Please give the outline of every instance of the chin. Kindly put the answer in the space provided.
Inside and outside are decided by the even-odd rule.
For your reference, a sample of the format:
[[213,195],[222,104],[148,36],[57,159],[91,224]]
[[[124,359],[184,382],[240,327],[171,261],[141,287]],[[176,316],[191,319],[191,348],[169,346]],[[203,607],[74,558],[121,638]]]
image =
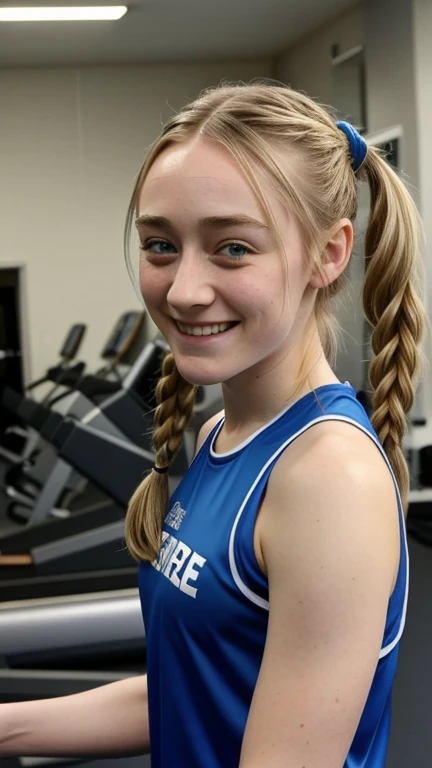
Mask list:
[[178,363],[176,358],[176,365],[179,372],[184,379],[192,385],[201,386],[207,386],[219,384],[231,377],[229,375],[221,377],[221,373],[214,370],[205,370],[196,365],[184,365],[180,360]]
[[223,380],[219,376],[208,374],[209,375],[188,372],[184,374],[182,370],[178,369],[182,377],[188,382],[193,385],[198,386],[208,386],[212,385],[221,384]]

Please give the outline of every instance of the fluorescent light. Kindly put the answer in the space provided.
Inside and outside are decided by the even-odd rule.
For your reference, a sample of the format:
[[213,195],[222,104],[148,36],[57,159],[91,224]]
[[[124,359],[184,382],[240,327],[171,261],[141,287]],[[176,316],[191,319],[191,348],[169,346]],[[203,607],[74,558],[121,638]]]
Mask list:
[[37,7],[25,8],[21,7],[9,8],[0,8],[0,22],[52,21],[118,20],[127,13],[128,8],[125,6],[74,7]]

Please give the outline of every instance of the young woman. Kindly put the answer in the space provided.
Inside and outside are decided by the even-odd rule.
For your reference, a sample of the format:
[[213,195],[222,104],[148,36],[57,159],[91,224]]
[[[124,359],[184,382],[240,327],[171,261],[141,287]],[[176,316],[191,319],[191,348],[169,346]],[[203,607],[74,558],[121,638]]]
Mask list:
[[[156,466],[133,495],[127,517],[127,541],[139,564],[139,583],[147,640],[148,676],[54,702],[0,706],[0,753],[89,753],[145,751],[151,743],[152,768],[384,768],[389,728],[391,690],[407,606],[408,564],[403,512],[408,503],[408,472],[400,446],[413,400],[424,316],[414,285],[419,256],[417,215],[411,198],[391,168],[347,123],[339,123],[308,97],[276,85],[253,83],[211,89],[168,123],[139,174],[129,211],[128,228],[135,221],[141,244],[140,286],[149,313],[171,346],[157,391],[159,405],[155,413]],[[333,371],[336,336],[330,301],[340,290],[352,248],[358,179],[370,183],[371,211],[366,237],[365,314],[373,328],[370,379],[374,391],[372,425],[348,382],[340,383]],[[197,384],[223,383],[224,411],[203,427],[194,461],[168,504],[168,469],[192,414]],[[46,726],[47,715],[62,718],[62,736]]]

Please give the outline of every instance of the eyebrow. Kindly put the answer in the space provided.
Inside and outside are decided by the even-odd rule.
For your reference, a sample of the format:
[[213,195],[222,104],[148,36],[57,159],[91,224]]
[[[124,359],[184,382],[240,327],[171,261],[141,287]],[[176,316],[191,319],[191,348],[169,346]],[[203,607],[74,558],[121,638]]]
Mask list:
[[[203,218],[199,220],[199,226],[206,228],[210,227],[216,229],[226,228],[232,226],[252,226],[256,228],[269,229],[268,225],[248,216],[241,214],[236,214],[227,216],[212,216]],[[145,214],[138,217],[135,222],[136,225],[146,225],[169,230],[173,229],[173,224],[165,217]]]

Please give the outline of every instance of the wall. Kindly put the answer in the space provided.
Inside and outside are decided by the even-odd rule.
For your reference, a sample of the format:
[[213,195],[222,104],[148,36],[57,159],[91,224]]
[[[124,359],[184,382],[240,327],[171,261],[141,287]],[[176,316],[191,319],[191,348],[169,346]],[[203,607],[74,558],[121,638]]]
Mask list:
[[[277,77],[294,88],[303,91],[325,104],[335,105],[332,82],[331,50],[333,45],[337,44],[341,54],[363,43],[363,21],[361,5],[358,5],[319,28],[313,33],[289,49],[279,58],[277,66]],[[363,318],[360,294],[356,287],[363,273],[361,255],[356,252],[353,256],[350,268],[350,278],[355,287],[347,290],[340,296],[335,304],[335,311],[343,332],[339,346],[337,372],[343,379],[348,379],[356,389],[363,386],[364,371],[361,341],[363,334]]]
[[[429,317],[431,317],[432,303],[432,252],[431,248],[432,238],[432,219],[431,215],[432,207],[432,147],[430,138],[432,121],[432,56],[431,51],[432,29],[432,5],[430,0],[416,0],[414,7],[414,28],[415,42],[414,55],[416,74],[416,95],[418,126],[416,143],[418,156],[421,160],[418,169],[418,185],[420,193],[420,209],[422,213],[425,230],[427,248],[426,267],[428,282],[428,297]],[[431,344],[429,343],[428,359],[431,360]]]
[[119,314],[124,310],[141,306],[124,267],[122,237],[125,214],[135,177],[145,156],[146,148],[159,133],[163,121],[204,88],[217,83],[223,78],[240,79],[274,75],[269,59],[233,63],[64,69],[21,69],[0,71],[0,204],[2,224],[0,231],[0,264],[23,263],[27,265],[27,298],[31,356],[28,376],[35,379],[55,360],[67,328],[74,322],[86,322],[90,327],[81,351],[91,370],[98,365],[99,352]]
[[[430,88],[432,63],[430,52],[430,36],[432,29],[432,9],[428,0],[400,0],[397,4],[390,0],[367,0],[364,7],[365,17],[365,46],[367,53],[367,107],[371,133],[377,132],[398,124],[402,126],[401,165],[407,183],[419,206],[426,228],[426,241],[424,252],[426,302],[432,305],[427,299],[431,283],[430,250],[432,229],[428,212],[432,203],[432,189],[430,179],[432,156],[430,148],[430,120],[432,109]],[[412,416],[432,419],[432,393],[431,370],[419,388]],[[421,438],[422,442],[430,443],[432,432],[429,427],[426,435]],[[426,356],[430,359],[430,339],[427,339],[425,347]]]
[[369,133],[375,133],[399,124],[403,127],[404,137],[401,160],[401,166],[410,183],[416,190],[418,186],[418,171],[419,159],[417,139],[417,128],[418,120],[415,84],[414,36],[412,3],[407,1],[399,2],[392,0],[366,0],[364,7],[364,41],[366,53],[366,95]]
[[282,81],[290,84],[293,88],[305,91],[309,95],[314,97],[323,103],[332,104],[331,57],[331,47],[335,44],[339,44],[339,50],[341,54],[363,43],[363,31],[362,10],[360,4],[337,17],[330,22],[318,28],[315,32],[286,51],[279,59],[277,69],[277,77]]

